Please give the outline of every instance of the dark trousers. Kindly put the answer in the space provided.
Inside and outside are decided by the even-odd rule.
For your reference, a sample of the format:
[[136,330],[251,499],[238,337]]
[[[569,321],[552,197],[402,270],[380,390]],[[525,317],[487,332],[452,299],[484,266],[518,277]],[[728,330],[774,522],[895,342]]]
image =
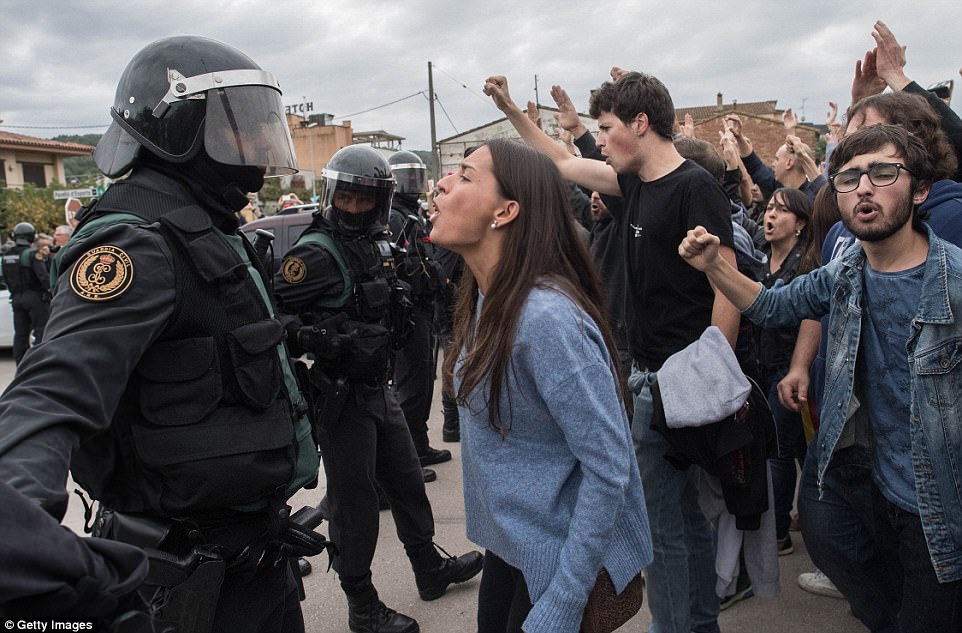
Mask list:
[[823,480],[823,492],[820,500],[816,477],[817,443],[813,441],[804,466],[799,497],[799,509],[803,536],[811,559],[848,599],[853,613],[872,633],[957,633],[962,630],[962,581],[939,583],[931,563],[919,516],[901,509],[884,498],[872,478],[872,453],[866,448],[855,446],[840,450],[834,455]]
[[431,507],[425,491],[422,471],[404,418],[393,391],[383,384],[377,387],[356,386],[352,388],[346,405],[338,419],[328,426],[320,438],[331,513],[331,539],[336,543],[339,552],[334,561],[334,568],[342,577],[361,578],[369,574],[377,542],[379,526],[379,508],[376,484],[380,483],[390,502],[398,536],[409,555],[433,542],[434,522]]
[[218,602],[213,633],[305,633],[304,625],[297,587],[290,565],[282,564],[275,566],[264,565],[252,575],[245,573],[228,574],[225,578]]
[[49,315],[49,302],[44,301],[40,292],[29,291],[10,296],[13,314],[14,337],[12,350],[15,361],[19,362],[30,346],[30,336],[32,332],[36,343],[40,344]]
[[800,465],[805,461],[806,445],[801,415],[782,406],[778,398],[777,384],[784,376],[787,370],[783,369],[773,374],[767,385],[767,395],[775,423],[779,456],[769,460],[772,481],[776,535],[779,540],[788,537],[791,520],[790,515],[795,495],[797,473],[796,460]]
[[436,363],[437,339],[433,323],[433,312],[418,306],[414,312],[414,328],[405,345],[395,356],[394,387],[401,408],[417,450],[421,452],[428,447],[427,432],[427,421],[430,415],[433,397]]
[[478,605],[478,633],[522,633],[522,626],[532,607],[525,580],[521,571],[489,551],[485,551],[483,569],[479,588]]

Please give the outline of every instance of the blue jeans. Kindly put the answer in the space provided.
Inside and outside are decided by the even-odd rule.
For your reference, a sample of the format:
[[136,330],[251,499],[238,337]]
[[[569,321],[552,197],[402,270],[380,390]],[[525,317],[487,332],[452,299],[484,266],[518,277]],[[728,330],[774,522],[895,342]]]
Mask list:
[[872,477],[872,454],[869,449],[855,446],[839,450],[832,458],[823,481],[823,496],[819,501],[816,474],[818,443],[813,440],[803,469],[799,505],[802,532],[810,558],[833,582],[849,601],[853,613],[873,633],[914,633],[957,632],[962,630],[962,581],[938,584],[929,556],[919,516],[902,510],[883,497]]
[[685,471],[676,469],[664,457],[670,446],[660,434],[650,428],[653,406],[651,387],[656,381],[655,373],[633,368],[628,385],[634,393],[634,414],[632,422],[632,435],[644,490],[651,531],[654,559],[646,570],[649,607],[652,614],[652,623],[648,633],[718,633],[719,599],[715,592],[716,581],[714,536],[712,528],[698,505],[698,487],[701,470],[694,466]]
[[796,461],[804,463],[806,448],[804,431],[801,416],[797,413],[785,408],[779,401],[777,387],[779,381],[784,377],[786,370],[782,369],[774,374],[768,382],[768,391],[767,395],[775,423],[778,445],[778,457],[769,460],[772,481],[776,534],[776,538],[783,539],[788,536],[791,520],[790,515],[795,495],[796,479],[797,474]]

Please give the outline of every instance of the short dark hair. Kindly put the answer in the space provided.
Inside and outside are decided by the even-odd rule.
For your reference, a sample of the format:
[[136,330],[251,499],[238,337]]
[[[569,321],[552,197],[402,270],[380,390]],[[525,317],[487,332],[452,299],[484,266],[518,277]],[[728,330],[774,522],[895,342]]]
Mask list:
[[647,114],[649,127],[660,136],[668,140],[672,139],[675,120],[675,113],[671,96],[662,82],[653,76],[636,72],[629,72],[620,77],[616,82],[606,82],[598,89],[592,92],[588,113],[597,120],[603,112],[610,112],[627,125],[640,113]]
[[713,145],[705,140],[685,137],[674,140],[674,147],[682,157],[693,161],[710,173],[719,183],[723,180],[726,169],[726,164]]
[[829,172],[832,176],[838,172],[844,164],[861,155],[875,152],[890,144],[894,146],[897,153],[903,157],[902,162],[920,184],[929,185],[935,180],[936,169],[931,156],[921,139],[900,125],[881,124],[861,128],[852,134],[845,137],[831,154]]
[[923,97],[919,95],[900,91],[869,96],[850,106],[846,115],[848,122],[871,107],[889,124],[902,126],[910,132],[921,139],[932,158],[937,172],[932,181],[952,178],[958,167],[958,159],[941,126],[941,118]]

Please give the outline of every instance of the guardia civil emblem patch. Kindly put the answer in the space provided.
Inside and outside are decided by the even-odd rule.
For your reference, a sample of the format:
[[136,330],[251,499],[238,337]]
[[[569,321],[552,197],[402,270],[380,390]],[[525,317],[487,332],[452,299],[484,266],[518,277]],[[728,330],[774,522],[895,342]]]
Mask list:
[[80,297],[89,301],[107,301],[121,296],[131,285],[133,278],[133,266],[130,257],[122,249],[109,245],[104,245],[93,248],[82,255],[74,267],[70,279],[71,288]]
[[302,259],[295,256],[291,256],[284,260],[282,271],[283,277],[286,282],[293,284],[302,282],[306,277],[307,273],[307,269]]

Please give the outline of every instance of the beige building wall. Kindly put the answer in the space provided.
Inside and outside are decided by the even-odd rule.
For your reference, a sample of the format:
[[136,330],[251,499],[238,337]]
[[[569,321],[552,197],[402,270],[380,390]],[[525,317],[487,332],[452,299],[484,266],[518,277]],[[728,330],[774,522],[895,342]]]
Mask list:
[[43,165],[45,179],[47,187],[55,181],[60,184],[65,184],[66,180],[62,157],[56,154],[19,150],[0,149],[0,159],[4,164],[4,171],[2,178],[6,183],[6,187],[21,188],[25,185],[23,167],[24,163]]
[[313,172],[319,179],[321,170],[333,154],[338,150],[353,143],[353,130],[350,121],[344,121],[339,125],[326,125],[310,124],[306,126],[302,125],[306,120],[302,117],[295,115],[287,115],[298,166],[300,170]]

